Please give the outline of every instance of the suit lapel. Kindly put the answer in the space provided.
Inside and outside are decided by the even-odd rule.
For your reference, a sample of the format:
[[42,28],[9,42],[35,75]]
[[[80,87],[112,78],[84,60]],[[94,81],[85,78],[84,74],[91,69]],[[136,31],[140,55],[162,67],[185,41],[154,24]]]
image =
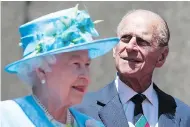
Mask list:
[[157,94],[158,98],[159,105],[158,114],[158,118],[159,118],[158,122],[158,126],[161,127],[167,127],[171,126],[172,127],[176,127],[179,123],[179,122],[176,117],[175,114],[177,105],[176,104],[175,99],[171,96],[167,94],[162,91],[154,84],[153,87],[155,90]]
[[[125,115],[119,96],[115,87],[114,82],[113,82],[107,86],[102,92],[102,95],[100,92],[100,99],[97,100],[97,105],[99,105],[101,107],[98,114],[105,126],[110,127],[129,127],[128,122]],[[177,119],[175,115],[177,105],[176,104],[175,99],[171,96],[167,94],[162,91],[154,84],[153,87],[157,93],[159,105],[158,114],[158,118],[159,118],[158,122],[158,126],[161,127],[170,127],[168,126],[174,127],[178,127],[180,120]]]
[[104,93],[106,93],[103,97],[102,95],[102,99],[97,101],[97,104],[102,107],[99,112],[98,114],[100,118],[106,127],[128,127],[128,123],[124,112],[123,107],[119,98],[119,96],[117,92],[113,81],[112,83],[108,85],[107,89],[104,90]]
[[164,114],[160,116],[159,119],[158,123],[158,127],[179,127],[180,123],[179,125],[180,121],[179,120],[175,118],[176,119],[172,119],[167,116],[167,115]]
[[108,103],[100,110],[99,115],[100,118],[107,127],[128,127],[128,123],[124,112],[123,107],[119,99],[119,96],[116,96]]

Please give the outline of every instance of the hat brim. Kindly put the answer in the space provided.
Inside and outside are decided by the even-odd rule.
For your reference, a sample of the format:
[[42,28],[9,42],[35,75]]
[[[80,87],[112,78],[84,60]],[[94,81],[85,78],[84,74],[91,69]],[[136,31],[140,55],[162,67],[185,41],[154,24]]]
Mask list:
[[103,55],[109,52],[119,41],[120,40],[116,37],[112,38],[109,38],[97,40],[95,40],[91,42],[83,43],[71,46],[65,47],[58,49],[53,50],[43,53],[41,53],[37,55],[35,54],[34,56],[30,55],[29,57],[24,57],[23,59],[19,60],[7,65],[5,68],[5,71],[9,73],[17,73],[18,71],[18,65],[19,65],[31,59],[33,59],[38,57],[50,55],[62,53],[67,52],[77,51],[82,50],[88,50],[89,57],[90,59],[94,59],[95,58]]

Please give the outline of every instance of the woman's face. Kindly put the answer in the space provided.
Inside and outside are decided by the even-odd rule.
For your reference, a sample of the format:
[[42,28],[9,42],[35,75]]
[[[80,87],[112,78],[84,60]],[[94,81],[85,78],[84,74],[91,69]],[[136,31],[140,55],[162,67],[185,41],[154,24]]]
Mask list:
[[87,90],[87,88],[90,82],[90,78],[89,71],[90,60],[88,56],[88,51],[86,50],[82,50],[84,51],[77,51],[66,53],[64,53],[56,55],[56,63],[52,65],[50,65],[51,69],[51,72],[46,72],[44,73],[47,87],[46,87],[50,98],[56,103],[59,103],[59,105],[65,105],[69,106],[80,103],[83,97]]

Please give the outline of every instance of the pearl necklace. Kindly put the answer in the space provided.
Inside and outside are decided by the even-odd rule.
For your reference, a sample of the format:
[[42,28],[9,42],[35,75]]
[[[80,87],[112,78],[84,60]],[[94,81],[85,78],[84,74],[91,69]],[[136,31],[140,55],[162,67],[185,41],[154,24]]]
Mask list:
[[[54,120],[56,121],[53,116],[49,113],[47,109],[40,101],[37,97],[37,96],[33,94],[32,96],[35,101],[45,113],[48,118],[51,122]],[[70,112],[71,111],[67,110],[67,117],[66,124],[71,125],[72,121],[72,117]]]

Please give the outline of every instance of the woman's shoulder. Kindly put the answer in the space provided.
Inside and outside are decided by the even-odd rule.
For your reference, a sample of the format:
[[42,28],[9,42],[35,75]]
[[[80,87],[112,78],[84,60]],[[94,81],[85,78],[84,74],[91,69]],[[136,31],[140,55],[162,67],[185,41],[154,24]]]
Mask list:
[[1,101],[0,104],[0,117],[2,121],[2,123],[6,124],[6,125],[10,122],[11,124],[11,119],[12,121],[14,117],[17,118],[16,113],[17,112],[19,108],[17,104],[12,100],[7,100],[5,101]]
[[8,100],[2,101],[0,103],[0,108],[1,108],[3,112],[14,112],[18,110],[19,108],[20,110],[20,107],[16,101],[19,100],[26,100],[24,99],[30,97],[28,96],[23,96],[25,97],[16,98],[12,100]]
[[8,112],[16,110],[14,109],[17,108],[17,105],[15,101],[11,100],[4,100],[6,101],[1,101],[0,104],[1,113],[5,113]]
[[32,124],[21,108],[14,100],[7,100],[5,101],[1,101],[0,104],[0,115],[2,127],[17,127],[24,124],[25,125],[30,125],[31,127],[33,126]]

